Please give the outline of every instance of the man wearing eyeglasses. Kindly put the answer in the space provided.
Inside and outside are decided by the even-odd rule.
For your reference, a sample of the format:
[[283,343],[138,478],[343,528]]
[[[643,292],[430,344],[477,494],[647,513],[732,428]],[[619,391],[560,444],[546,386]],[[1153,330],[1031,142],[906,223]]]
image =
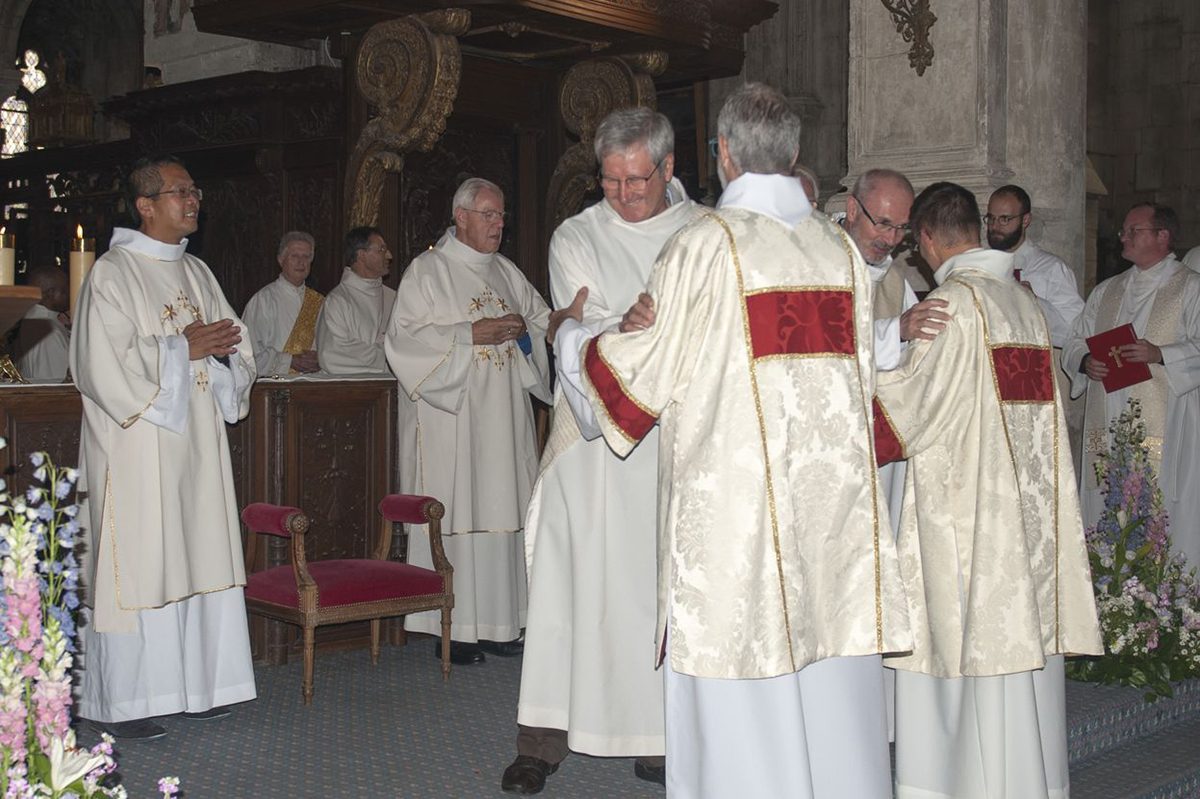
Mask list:
[[937,299],[920,302],[905,277],[903,266],[893,258],[893,253],[909,233],[908,219],[914,196],[913,188],[906,176],[892,169],[870,169],[855,181],[841,224],[850,236],[867,264],[874,287],[873,314],[874,319],[876,368],[883,370],[891,369],[898,363],[905,342],[933,339],[950,318],[941,310],[946,304]]
[[[1169,532],[1173,550],[1186,556],[1189,566],[1200,566],[1200,492],[1195,489],[1200,470],[1200,339],[1200,276],[1177,261],[1172,251],[1179,233],[1179,218],[1171,207],[1146,203],[1134,206],[1125,217],[1119,236],[1123,244],[1122,256],[1133,263],[1131,268],[1099,284],[1090,295],[1062,354],[1062,366],[1071,377],[1071,396],[1086,394],[1084,425],[1084,465],[1080,474],[1085,523],[1095,524],[1105,504],[1093,467],[1098,453],[1109,448],[1108,426],[1134,399],[1139,401],[1150,457],[1158,477],[1170,523]],[[1128,323],[1132,324],[1137,341],[1114,348],[1109,357],[1097,358],[1090,354],[1086,338]],[[1102,382],[1117,361],[1148,364],[1152,379],[1107,393]]]
[[[523,529],[538,462],[531,396],[549,403],[549,368],[544,336],[550,309],[514,263],[499,253],[505,221],[504,194],[496,184],[475,176],[461,183],[452,200],[453,223],[434,246],[414,259],[403,276],[384,342],[388,361],[402,388],[398,413],[401,491],[436,496],[446,508],[442,524],[444,550],[454,569],[455,604],[451,632],[451,660],[461,665],[483,662],[487,653],[502,656],[520,655],[527,603]],[[428,538],[424,531],[409,537],[409,561],[417,566],[433,567]],[[441,635],[440,613],[433,611],[406,616],[407,630]]]
[[186,252],[188,236],[196,231],[202,193],[180,161],[169,156],[136,162],[128,179],[128,206],[139,229],[115,228],[110,249],[97,260],[79,294],[70,353],[71,370],[83,400],[79,489],[87,492],[81,510],[88,537],[81,573],[92,609],[82,628],[83,662],[78,713],[117,738],[150,739],[167,734],[154,717],[180,713],[189,718],[216,719],[230,714],[223,706],[255,698],[242,585],[244,581],[240,527],[225,426],[246,416],[256,366],[247,335],[205,263]]
[[380,229],[363,225],[352,229],[346,235],[344,248],[345,266],[341,282],[330,291],[324,302],[318,325],[316,345],[320,369],[331,374],[390,374],[383,345],[385,330],[397,292],[382,282],[389,272],[392,255]]
[[989,198],[987,213],[984,217],[988,244],[993,249],[1014,253],[1014,276],[1034,293],[1046,319],[1053,347],[1061,349],[1069,336],[1075,320],[1084,307],[1074,275],[1061,259],[1033,244],[1027,237],[1027,230],[1032,220],[1031,199],[1024,189],[1016,185],[1006,185],[995,190]]
[[[645,648],[654,637],[658,430],[653,430],[627,458],[617,457],[587,424],[578,422],[571,408],[571,385],[559,380],[550,432],[526,525],[530,570],[530,603],[518,714],[517,757],[501,777],[504,791],[535,794],[571,750],[596,756],[633,757],[637,777],[658,782],[665,780],[662,679]],[[582,319],[594,332],[635,325],[629,311],[645,290],[654,260],[669,237],[694,218],[697,208],[674,175],[674,132],[666,116],[641,106],[613,111],[599,124],[593,141],[604,199],[561,223],[550,244],[550,278],[554,304],[564,309],[585,289]],[[556,351],[559,367],[577,368],[577,352]]]
[[894,543],[883,518],[871,438],[870,398],[874,390],[869,280],[861,259],[840,229],[812,209],[791,170],[799,153],[800,119],[781,92],[752,82],[731,93],[718,115],[719,172],[724,189],[717,210],[705,213],[673,236],[655,263],[648,288],[656,311],[652,326],[628,332],[609,330],[589,339],[574,305],[554,337],[557,352],[583,350],[583,390],[609,447],[626,457],[656,424],[659,428],[659,610],[653,654],[664,670],[668,794],[689,797],[782,797],[883,799],[892,796],[879,654],[912,647]]

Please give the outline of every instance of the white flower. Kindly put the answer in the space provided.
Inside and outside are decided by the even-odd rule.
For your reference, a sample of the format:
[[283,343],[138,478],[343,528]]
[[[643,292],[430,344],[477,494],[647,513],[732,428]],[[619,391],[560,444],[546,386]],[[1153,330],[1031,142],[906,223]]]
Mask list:
[[48,754],[50,765],[50,777],[51,787],[56,791],[62,791],[93,770],[104,765],[106,761],[105,756],[92,753],[82,749],[66,749],[62,739],[56,737],[51,740]]

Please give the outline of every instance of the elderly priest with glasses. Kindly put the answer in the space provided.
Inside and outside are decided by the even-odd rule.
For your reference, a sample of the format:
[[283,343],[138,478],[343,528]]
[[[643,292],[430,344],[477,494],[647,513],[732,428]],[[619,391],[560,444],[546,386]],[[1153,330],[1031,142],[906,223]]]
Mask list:
[[[503,192],[496,184],[478,177],[465,180],[452,197],[454,223],[433,247],[415,258],[403,276],[384,342],[387,359],[402,388],[399,408],[401,491],[436,496],[447,508],[442,524],[445,552],[455,570],[451,658],[458,664],[481,663],[485,651],[502,656],[519,655],[527,605],[523,527],[538,464],[531,396],[550,401],[545,333],[550,309],[518,268],[500,253],[505,217]],[[408,615],[406,629],[440,635],[440,618],[436,612]],[[410,563],[432,566],[428,537],[410,535]]]

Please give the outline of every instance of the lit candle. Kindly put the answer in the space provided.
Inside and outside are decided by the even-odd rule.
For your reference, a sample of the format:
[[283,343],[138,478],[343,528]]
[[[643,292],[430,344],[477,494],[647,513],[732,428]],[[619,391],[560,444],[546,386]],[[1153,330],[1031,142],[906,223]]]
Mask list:
[[4,227],[0,227],[0,285],[15,286],[15,235],[7,234]]
[[83,238],[82,225],[77,225],[76,236],[72,241],[69,256],[69,298],[70,314],[74,316],[78,295],[85,278],[95,259],[95,238]]

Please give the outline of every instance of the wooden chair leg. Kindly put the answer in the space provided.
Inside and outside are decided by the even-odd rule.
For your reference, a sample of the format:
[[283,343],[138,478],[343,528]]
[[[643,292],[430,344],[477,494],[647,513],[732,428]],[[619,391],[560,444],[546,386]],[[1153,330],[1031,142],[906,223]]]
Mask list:
[[373,665],[377,665],[380,648],[380,632],[381,622],[380,618],[370,619],[370,632],[371,638],[370,649],[371,661]]
[[442,653],[442,669],[444,681],[448,681],[451,666],[450,659],[451,623],[451,611],[448,606],[443,605],[441,613],[441,622],[442,634],[441,639]]
[[313,693],[314,659],[314,649],[315,627],[306,625],[303,630],[303,667],[302,690],[304,705],[311,705]]

